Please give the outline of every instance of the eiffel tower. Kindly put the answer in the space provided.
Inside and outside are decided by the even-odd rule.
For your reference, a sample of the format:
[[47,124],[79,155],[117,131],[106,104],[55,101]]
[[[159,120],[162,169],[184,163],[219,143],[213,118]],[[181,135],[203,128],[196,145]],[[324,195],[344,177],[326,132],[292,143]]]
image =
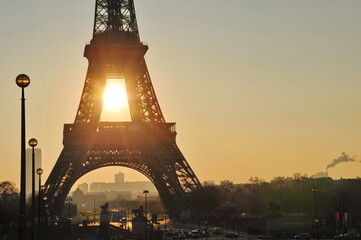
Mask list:
[[[95,16],[92,41],[85,46],[84,54],[89,63],[84,86],[76,116],[73,124],[64,124],[63,135],[63,149],[46,183],[44,192],[49,214],[53,216],[60,215],[65,199],[74,183],[82,176],[94,170],[108,166],[120,166],[130,168],[143,174],[155,185],[166,209],[181,208],[189,192],[202,189],[202,186],[176,144],[175,123],[165,121],[155,94],[144,56],[149,47],[140,41],[133,0],[96,0],[95,7]],[[100,118],[103,106],[103,95],[107,79],[124,79],[128,98],[131,121],[127,122],[102,122]]]

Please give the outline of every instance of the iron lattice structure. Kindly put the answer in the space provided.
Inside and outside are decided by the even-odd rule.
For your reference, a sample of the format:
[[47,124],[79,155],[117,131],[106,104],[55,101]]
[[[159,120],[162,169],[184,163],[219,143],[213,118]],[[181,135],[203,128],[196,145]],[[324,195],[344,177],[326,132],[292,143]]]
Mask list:
[[[151,180],[156,187],[166,208],[182,207],[189,192],[203,188],[176,144],[175,123],[167,123],[164,118],[153,88],[144,57],[148,47],[140,41],[133,0],[96,0],[93,37],[90,43],[85,46],[84,56],[90,61],[79,106],[74,123],[64,125],[63,140],[64,147],[45,185],[45,194],[50,215],[60,215],[66,197],[74,183],[82,176],[96,169],[107,166],[121,166],[133,169],[143,174]],[[131,118],[131,122],[101,122],[100,118],[102,110],[102,99],[107,79],[124,78],[128,97]]]

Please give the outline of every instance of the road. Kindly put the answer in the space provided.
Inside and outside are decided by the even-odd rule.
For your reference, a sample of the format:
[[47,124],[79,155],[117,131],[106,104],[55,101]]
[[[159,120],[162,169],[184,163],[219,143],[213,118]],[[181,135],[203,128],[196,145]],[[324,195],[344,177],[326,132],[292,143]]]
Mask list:
[[[182,229],[191,230],[198,229],[202,231],[206,229],[207,228],[210,235],[209,237],[203,237],[199,239],[221,240],[230,240],[233,238],[226,238],[224,235],[228,233],[232,232],[232,229],[223,229],[223,234],[215,235],[217,234],[212,234],[212,228],[214,227],[208,227],[204,225],[198,226],[199,225],[185,224],[181,224],[172,222],[168,222],[170,223],[167,223],[167,229],[173,229],[177,230],[178,229]],[[234,233],[239,235],[239,237],[234,239],[243,240],[262,240],[254,236],[250,236],[245,232],[236,230],[235,228]],[[295,238],[283,238],[281,239],[273,238],[271,239],[261,239],[264,240],[295,240]],[[335,240],[332,238],[320,238],[320,240]],[[161,229],[163,230],[165,225],[161,225]],[[167,237],[168,240],[172,240],[172,237]]]

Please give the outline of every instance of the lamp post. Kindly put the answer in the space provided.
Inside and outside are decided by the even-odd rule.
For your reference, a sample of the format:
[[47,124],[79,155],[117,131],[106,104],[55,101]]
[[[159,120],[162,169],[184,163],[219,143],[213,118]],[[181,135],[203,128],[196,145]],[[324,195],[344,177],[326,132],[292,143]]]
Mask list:
[[319,240],[319,225],[318,227],[319,223],[318,217],[317,202],[317,195],[316,197],[318,189],[317,187],[313,187],[312,190],[314,193],[315,210],[315,221],[316,235],[316,239]]
[[[43,228],[45,239],[51,239],[50,234],[50,232],[48,228],[48,219],[49,215],[48,204],[46,204],[47,200],[48,200],[46,195],[44,194],[44,196],[42,198],[43,203],[46,203],[43,206],[43,214],[44,212],[43,221],[44,224]],[[43,185],[41,189],[42,189],[42,192],[45,193],[46,187]]]
[[39,178],[39,182],[38,199],[38,240],[40,240],[41,221],[41,196],[42,198],[41,191],[41,176],[43,172],[43,169],[42,168],[38,168],[36,171],[37,175],[38,173]]
[[145,195],[145,240],[149,239],[148,238],[148,227],[147,212],[147,195],[149,192],[148,190],[144,190],[143,192]]
[[68,218],[70,221],[70,212],[71,206],[72,198],[68,197],[70,198],[67,198],[66,200],[68,203]]
[[29,146],[33,147],[32,148],[32,169],[31,173],[32,181],[32,193],[31,210],[31,239],[34,239],[35,218],[35,153],[34,148],[37,146],[38,142],[35,138],[31,138],[28,142]]
[[208,240],[208,223],[209,222],[205,221],[206,228],[205,229],[206,240]]
[[164,223],[165,221],[164,228],[164,239],[166,239],[167,227],[167,213],[165,213],[164,216]]
[[26,74],[21,74],[16,77],[16,84],[22,89],[21,100],[21,174],[20,195],[19,218],[19,239],[24,240],[26,237],[26,222],[25,224],[26,218],[26,198],[25,194],[26,182],[26,170],[25,147],[25,97],[24,90],[30,83],[30,79]]
[[70,213],[70,209],[72,198],[67,198],[66,200],[68,203],[68,213],[69,227],[69,240],[71,239],[71,224]]
[[96,218],[95,220],[96,216],[96,205],[95,204],[96,200],[94,197],[94,209],[93,222],[95,226]]

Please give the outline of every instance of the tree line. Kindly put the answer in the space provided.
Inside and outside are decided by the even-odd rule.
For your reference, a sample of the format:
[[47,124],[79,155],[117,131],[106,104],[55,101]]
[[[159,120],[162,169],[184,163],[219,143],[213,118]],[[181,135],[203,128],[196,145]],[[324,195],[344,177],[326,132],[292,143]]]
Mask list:
[[242,184],[236,184],[230,181],[221,181],[221,185],[211,186],[205,186],[203,192],[194,192],[189,201],[198,206],[199,211],[202,211],[204,215],[212,213],[219,215],[227,209],[222,209],[222,204],[229,202],[233,204],[232,214],[239,217],[245,214],[252,218],[264,218],[268,219],[277,218],[298,218],[304,221],[314,221],[316,217],[316,210],[318,220],[330,228],[338,229],[338,232],[345,232],[349,227],[357,228],[361,221],[361,184],[361,178],[351,179],[342,179],[334,180],[331,178],[311,178],[304,174],[297,173],[290,177],[276,177],[272,180],[268,182],[258,177],[250,177],[248,183]]

